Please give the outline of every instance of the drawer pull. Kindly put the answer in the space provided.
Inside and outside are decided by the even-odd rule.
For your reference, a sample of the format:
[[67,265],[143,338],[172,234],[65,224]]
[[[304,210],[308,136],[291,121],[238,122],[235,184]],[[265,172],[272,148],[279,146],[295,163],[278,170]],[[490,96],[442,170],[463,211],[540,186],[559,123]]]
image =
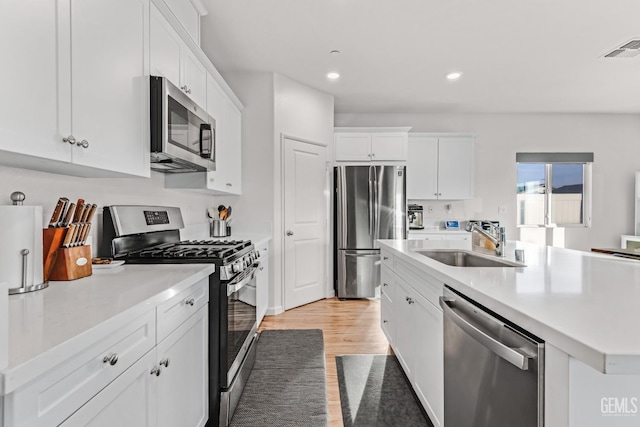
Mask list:
[[190,299],[185,302],[185,304],[190,306],[194,306],[195,302],[195,299],[193,298]]
[[389,285],[387,283],[383,283],[384,288],[385,287]]
[[154,366],[150,373],[152,375],[160,376],[161,372],[161,367],[159,366]]
[[163,359],[159,362],[159,365],[163,366],[164,364],[165,368],[169,368],[168,367],[170,363],[170,358],[167,357]]
[[118,355],[115,353],[111,353],[109,354],[103,358],[103,363],[108,363],[112,366],[117,364],[116,363],[118,362]]
[[415,301],[411,298],[407,296],[406,299],[406,300],[409,304],[413,304],[414,302]]
[[384,261],[389,260],[389,257],[385,256],[383,256],[383,260],[386,260]]
[[387,320],[383,320],[383,324],[384,322],[385,324],[389,322]]

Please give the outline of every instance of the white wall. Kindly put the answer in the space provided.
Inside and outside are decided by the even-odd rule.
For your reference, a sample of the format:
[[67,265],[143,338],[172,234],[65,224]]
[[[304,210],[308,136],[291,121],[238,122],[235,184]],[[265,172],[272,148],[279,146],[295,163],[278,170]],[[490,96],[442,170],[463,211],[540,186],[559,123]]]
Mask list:
[[[25,205],[41,205],[43,209],[43,223],[47,224],[59,197],[67,197],[74,202],[79,198],[85,199],[87,203],[96,203],[98,207],[98,216],[94,220],[91,234],[95,242],[92,248],[95,254],[98,232],[98,224],[101,220],[102,207],[106,205],[121,204],[143,204],[163,206],[176,206],[181,208],[186,226],[207,223],[206,208],[218,205],[215,197],[186,190],[164,189],[164,174],[151,171],[151,178],[81,178],[43,172],[0,166],[0,205],[11,205],[10,194],[14,191],[22,191],[26,196]],[[0,231],[0,242],[2,236]]]
[[[619,247],[621,234],[633,234],[634,216],[634,172],[640,169],[640,115],[594,114],[351,114],[336,114],[335,120],[336,126],[412,126],[411,132],[461,132],[477,134],[475,199],[467,202],[454,202],[452,214],[447,215],[444,210],[445,202],[430,201],[423,204],[435,206],[433,217],[440,215],[444,220],[447,216],[462,219],[499,219],[507,228],[507,237],[511,239],[520,235],[516,226],[516,173],[515,152],[558,152],[569,151],[594,152],[592,227],[588,229],[580,228],[566,228],[565,233],[565,247],[589,251],[593,247]],[[508,206],[505,214],[498,214],[498,205]]]
[[[328,160],[332,160],[333,152],[334,101],[333,96],[306,86],[279,74],[274,74],[274,94],[275,116],[274,139],[275,148],[274,155],[274,220],[273,228],[274,232],[273,247],[276,260],[273,265],[273,302],[275,307],[284,307],[283,288],[283,265],[284,241],[282,198],[282,137],[285,136],[327,145]],[[329,238],[326,250],[329,271],[332,271]],[[327,284],[327,293],[332,287],[332,282]]]

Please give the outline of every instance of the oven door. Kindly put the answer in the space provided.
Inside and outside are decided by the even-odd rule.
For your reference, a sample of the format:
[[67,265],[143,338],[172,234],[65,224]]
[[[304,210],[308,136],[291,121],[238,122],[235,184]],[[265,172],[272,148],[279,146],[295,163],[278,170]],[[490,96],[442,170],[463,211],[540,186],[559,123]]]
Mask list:
[[[260,262],[257,262],[227,283],[227,330],[226,345],[227,351],[226,384],[222,384],[223,388],[230,386],[242,362],[257,328],[256,289],[256,277]],[[225,369],[225,365],[220,368]]]

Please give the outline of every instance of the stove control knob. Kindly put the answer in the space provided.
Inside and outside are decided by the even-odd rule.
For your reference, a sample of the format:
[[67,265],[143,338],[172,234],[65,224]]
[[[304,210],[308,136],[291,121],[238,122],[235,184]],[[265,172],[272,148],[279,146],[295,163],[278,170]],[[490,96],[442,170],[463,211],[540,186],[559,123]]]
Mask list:
[[234,263],[232,266],[232,271],[236,273],[241,271],[240,268],[240,267],[239,263]]

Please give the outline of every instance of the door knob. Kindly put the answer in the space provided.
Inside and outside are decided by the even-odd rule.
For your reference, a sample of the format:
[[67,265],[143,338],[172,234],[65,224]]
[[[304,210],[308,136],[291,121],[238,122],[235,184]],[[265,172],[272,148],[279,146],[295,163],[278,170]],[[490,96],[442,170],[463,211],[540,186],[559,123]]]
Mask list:
[[69,135],[68,137],[63,138],[63,142],[71,144],[71,145],[76,144],[76,140],[73,135]]
[[287,230],[286,233],[287,236],[291,236],[294,235],[294,232],[290,230]]

